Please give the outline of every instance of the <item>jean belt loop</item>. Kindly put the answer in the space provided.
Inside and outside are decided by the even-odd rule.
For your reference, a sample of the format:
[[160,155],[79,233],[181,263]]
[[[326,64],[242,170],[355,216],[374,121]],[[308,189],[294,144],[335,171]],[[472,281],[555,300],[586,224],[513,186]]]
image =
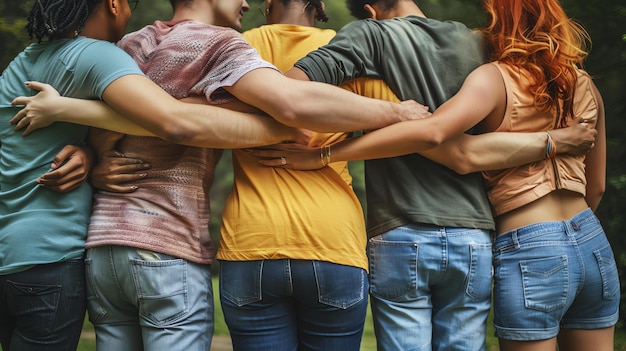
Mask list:
[[519,249],[520,247],[518,236],[518,230],[514,230],[512,233],[511,237],[513,244],[516,249]]

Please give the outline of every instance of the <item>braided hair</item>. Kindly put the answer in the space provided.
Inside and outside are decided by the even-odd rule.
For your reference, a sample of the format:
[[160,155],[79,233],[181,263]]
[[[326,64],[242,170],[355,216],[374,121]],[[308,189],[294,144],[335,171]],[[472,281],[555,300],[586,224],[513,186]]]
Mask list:
[[73,29],[76,33],[80,33],[93,9],[101,0],[35,0],[28,17],[26,29],[31,39],[35,38],[40,42],[46,37],[51,41],[64,36]]
[[[328,17],[325,12],[322,6],[322,0],[307,0],[306,3],[306,10],[309,11],[313,9],[316,11],[316,20],[322,22],[327,22],[329,18]],[[282,4],[286,6],[290,3],[297,0],[281,0]],[[299,0],[300,2],[304,2],[304,0]]]

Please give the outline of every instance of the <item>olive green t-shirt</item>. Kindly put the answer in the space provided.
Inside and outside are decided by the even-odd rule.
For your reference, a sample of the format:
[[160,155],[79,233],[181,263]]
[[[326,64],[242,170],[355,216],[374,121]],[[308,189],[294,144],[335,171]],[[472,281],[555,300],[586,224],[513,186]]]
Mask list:
[[[338,85],[355,78],[366,77],[383,79],[401,100],[412,99],[429,106],[432,112],[456,93],[469,73],[487,60],[487,51],[481,35],[458,22],[436,20],[413,16],[380,21],[374,20],[362,20],[351,23],[340,30],[331,42],[298,61],[295,66],[303,70],[311,80]],[[365,166],[366,179],[368,236],[375,236],[399,226],[410,224],[431,225],[445,227],[493,229],[494,223],[480,173],[460,175],[445,167],[416,154],[366,161]]]

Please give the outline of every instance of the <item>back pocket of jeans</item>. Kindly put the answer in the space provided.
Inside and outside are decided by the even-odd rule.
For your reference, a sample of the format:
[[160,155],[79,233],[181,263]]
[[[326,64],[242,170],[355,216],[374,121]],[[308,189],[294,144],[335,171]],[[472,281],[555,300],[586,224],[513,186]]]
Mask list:
[[7,303],[14,309],[31,316],[36,313],[37,319],[29,319],[33,324],[28,325],[28,329],[33,332],[41,332],[41,335],[46,335],[50,333],[55,320],[62,288],[60,285],[48,285],[26,284],[7,280],[8,290],[9,294]]
[[240,307],[255,302],[261,301],[261,279],[263,268],[263,261],[221,261],[219,278],[220,280],[220,297]]
[[316,278],[318,284],[319,300],[321,303],[341,309],[347,309],[359,303],[364,300],[366,295],[367,279],[366,272],[361,268],[337,264],[326,262],[314,261],[313,264],[315,268]]
[[185,317],[189,311],[187,291],[187,269],[186,262],[181,259],[158,261],[148,261],[133,259],[131,265],[140,305],[140,314],[157,325],[162,326],[165,324],[175,322]]
[[[489,298],[491,294],[493,273],[492,266],[492,248],[491,244],[470,244],[471,264],[467,282],[466,293],[475,300],[481,300]],[[489,272],[489,274],[484,273]]]
[[619,279],[616,264],[611,247],[608,245],[602,249],[594,251],[594,254],[598,263],[600,274],[601,274],[602,284],[603,299],[608,300],[613,299],[619,292]]
[[565,306],[568,294],[568,288],[569,280],[567,266],[568,268],[568,260],[566,256],[553,257],[531,260],[520,261],[525,307],[531,309],[548,312],[561,308]]
[[415,291],[418,287],[418,279],[417,275],[418,265],[418,244],[411,242],[401,242],[377,240],[371,239],[369,245],[370,283],[370,290],[372,295],[391,300],[399,299],[409,293]]
[[92,323],[96,323],[102,321],[105,316],[106,316],[107,312],[100,300],[100,297],[97,292],[93,264],[91,258],[85,258],[86,286],[86,291],[87,307],[89,319]]

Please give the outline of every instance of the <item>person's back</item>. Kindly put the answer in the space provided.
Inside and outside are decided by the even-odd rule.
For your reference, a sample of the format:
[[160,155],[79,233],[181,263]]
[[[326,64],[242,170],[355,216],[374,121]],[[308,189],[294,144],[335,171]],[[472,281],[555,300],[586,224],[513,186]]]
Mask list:
[[[92,277],[88,284],[100,297],[99,303],[90,303],[88,307],[98,338],[98,346],[130,350],[134,349],[195,348],[205,350],[210,348],[213,331],[213,297],[210,265],[214,262],[215,248],[209,234],[210,204],[209,193],[222,150],[176,145],[158,138],[126,135],[115,142],[116,151],[135,155],[150,165],[145,177],[134,180],[135,190],[130,193],[97,192],[87,241],[88,275]],[[212,25],[208,15],[215,10],[212,3],[198,0],[193,2],[173,1],[174,13],[171,21],[158,21],[126,36],[117,44],[134,58],[145,75],[176,99],[194,98],[213,105],[233,103],[238,100],[222,88],[233,84],[246,73],[259,68],[274,68],[270,64],[261,60],[234,29]],[[120,291],[107,289],[113,283],[123,287]],[[145,296],[159,297],[157,303]],[[227,17],[220,12],[215,18]]]
[[[218,257],[220,261],[220,290],[223,312],[236,350],[253,350],[257,349],[290,350],[305,347],[315,350],[359,349],[367,307],[367,259],[365,253],[366,240],[364,219],[359,201],[351,187],[351,179],[346,162],[339,162],[312,172],[277,169],[262,166],[244,150],[233,150],[234,188],[225,204]],[[310,18],[310,25],[278,22],[243,32],[244,38],[256,48],[261,56],[283,70],[291,68],[296,60],[329,41],[335,35],[334,31],[312,27],[316,18]],[[275,1],[268,10],[268,22],[284,18],[280,14],[291,11],[302,18],[325,16],[320,1],[298,1]],[[309,145],[317,147],[345,139],[348,133],[313,133]],[[254,323],[246,322],[253,317]]]
[[[296,67],[303,69],[311,79],[336,84],[358,77],[382,78],[400,99],[413,98],[424,103],[434,110],[458,91],[465,77],[487,58],[481,38],[460,23],[439,21],[416,16],[411,16],[380,21],[372,20],[357,21],[346,26],[340,33],[347,34],[332,41],[330,45],[319,49],[297,63]],[[482,180],[479,174],[460,175],[445,167],[416,154],[366,162],[366,178],[368,218],[368,236],[373,237],[397,226],[409,223],[420,223],[441,226],[493,229],[493,223],[487,199],[482,188]],[[338,56],[339,47],[351,47]],[[342,62],[341,66],[334,64],[334,60]],[[364,62],[359,67],[356,62]],[[420,179],[410,181],[404,179]]]
[[[379,350],[402,350],[420,344],[426,349],[444,347],[451,349],[485,349],[486,318],[490,307],[491,275],[491,246],[489,232],[495,228],[480,174],[460,175],[448,168],[417,154],[410,155],[365,161],[365,176],[367,199],[368,253],[370,260],[371,301]],[[427,19],[418,11],[412,15],[399,15],[382,20],[360,20],[343,27],[330,44],[315,51],[294,65],[307,74],[311,80],[336,84],[360,77],[382,79],[400,100],[411,98],[424,103],[433,111],[456,93],[469,73],[488,59],[487,52],[481,36],[458,22]],[[380,98],[396,99],[385,88],[375,89]],[[413,311],[404,315],[393,310],[409,308]],[[357,80],[355,86],[364,85]]]
[[[39,132],[34,138],[23,138],[8,121],[20,109],[11,105],[11,100],[17,95],[30,95],[30,89],[23,83],[30,80],[38,80],[57,83],[62,94],[77,97],[97,99],[106,85],[89,87],[77,85],[76,82],[88,79],[89,58],[84,55],[100,55],[104,53],[99,46],[115,48],[111,43],[104,43],[83,37],[31,44],[9,65],[0,78],[0,115],[4,122],[1,133],[1,156],[2,160],[0,184],[0,226],[4,244],[0,262],[0,272],[7,273],[25,269],[34,264],[54,262],[67,255],[78,258],[82,254],[91,201],[91,187],[84,183],[77,191],[62,195],[41,187],[34,181],[50,169],[50,164],[54,156],[64,145],[84,143],[87,131],[87,127],[71,124],[57,124]],[[47,231],[65,233],[57,239],[66,243],[51,251],[47,240],[38,240],[34,238],[42,222],[33,221],[34,217],[46,222]],[[31,246],[20,245],[28,236]],[[67,227],[68,220],[74,222],[75,226]],[[46,237],[49,233],[40,233]]]
[[[314,259],[367,268],[365,254],[354,248],[364,247],[362,210],[351,186],[352,179],[348,171],[347,162],[340,162],[317,172],[306,172],[277,169],[260,166],[255,158],[250,156],[243,150],[233,150],[235,179],[234,190],[225,203],[219,258],[227,260],[241,259],[282,258]],[[259,52],[262,57],[273,59],[272,63],[285,69],[291,68],[296,61],[312,50],[328,43],[335,32],[312,27],[287,24],[271,24],[247,31],[242,34]],[[309,145],[317,147],[344,139],[347,133],[313,133]],[[269,236],[259,245],[259,236]],[[248,242],[247,237],[254,238]]]
[[[113,27],[109,28],[108,36],[93,27],[105,28],[105,23],[94,24],[98,19],[88,20],[90,14],[96,17],[94,7],[103,12],[110,8],[85,2],[53,8],[45,1],[31,9],[27,30],[41,42],[32,44],[14,59],[0,76],[0,118],[5,126],[0,129],[0,241],[0,274],[2,287],[0,297],[0,340],[4,349],[34,349],[42,347],[53,349],[71,349],[76,347],[84,319],[85,307],[84,270],[83,255],[88,221],[91,210],[91,187],[87,183],[68,193],[54,192],[36,183],[37,179],[49,170],[55,155],[67,144],[84,144],[87,131],[86,127],[74,124],[58,123],[36,133],[31,137],[25,138],[8,122],[19,109],[11,106],[11,102],[17,95],[33,95],[25,82],[36,80],[56,85],[62,95],[87,99],[101,99],[104,91],[112,82],[123,76],[142,73],[132,59],[112,43],[91,37],[115,40]],[[127,5],[119,9],[120,26],[124,26],[131,12]],[[48,324],[40,325],[41,320],[48,320]],[[63,27],[73,22],[74,27]],[[94,26],[82,32],[86,26]]]
[[[174,144],[156,137],[148,137],[125,135],[116,144],[116,151],[135,154],[151,166],[145,177],[134,181],[137,190],[127,194],[100,191],[95,194],[94,213],[89,229],[87,248],[105,245],[120,245],[140,248],[158,252],[192,261],[199,264],[212,264],[216,253],[208,229],[210,214],[209,192],[212,184],[216,165],[223,150],[190,147]],[[226,53],[220,41],[240,35],[233,30],[191,20],[175,21],[158,21],[124,37],[118,45],[133,57],[147,76],[175,98],[180,99],[197,96],[205,98],[207,103],[220,104],[236,101],[234,97],[219,88],[224,84],[229,85],[242,73],[259,67],[257,61],[245,58],[253,52],[247,48],[237,49],[238,62],[251,62],[245,66],[227,62],[226,57],[232,57],[233,53]],[[232,71],[225,68],[229,64]]]

